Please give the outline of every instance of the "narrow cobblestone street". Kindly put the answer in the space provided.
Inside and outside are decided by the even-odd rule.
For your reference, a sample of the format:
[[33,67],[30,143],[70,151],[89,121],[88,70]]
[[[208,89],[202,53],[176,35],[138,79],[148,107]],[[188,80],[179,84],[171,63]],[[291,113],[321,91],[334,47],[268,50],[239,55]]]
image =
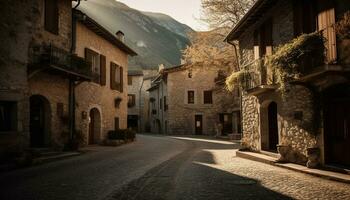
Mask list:
[[96,147],[94,151],[89,152],[81,156],[26,169],[19,170],[1,174],[1,190],[0,199],[148,199],[281,199],[350,199],[350,185],[327,180],[296,172],[236,157],[235,152],[239,145],[230,142],[218,140],[193,137],[161,137],[140,135],[135,143],[116,148]]

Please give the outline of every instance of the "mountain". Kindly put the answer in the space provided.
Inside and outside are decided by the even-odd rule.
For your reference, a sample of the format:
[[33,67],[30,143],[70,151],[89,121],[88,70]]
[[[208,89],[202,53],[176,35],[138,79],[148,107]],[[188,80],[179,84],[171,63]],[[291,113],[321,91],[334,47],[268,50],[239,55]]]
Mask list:
[[136,51],[138,55],[129,59],[129,68],[142,68],[146,69],[153,68],[157,68],[159,64],[163,64],[167,67],[180,64],[181,56],[181,52],[185,47],[191,43],[186,34],[194,31],[189,26],[182,24],[169,16],[164,14],[138,11],[120,2],[113,0],[91,0],[87,1],[82,1],[78,9],[85,13],[95,20],[111,32],[115,33],[120,29],[125,35],[125,40],[126,44]]

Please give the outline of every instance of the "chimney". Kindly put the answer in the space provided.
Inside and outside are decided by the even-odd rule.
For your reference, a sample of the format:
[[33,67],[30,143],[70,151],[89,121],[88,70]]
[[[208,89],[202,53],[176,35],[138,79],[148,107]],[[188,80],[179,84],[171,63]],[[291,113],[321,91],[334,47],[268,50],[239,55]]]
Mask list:
[[123,32],[119,30],[116,34],[117,38],[121,41],[124,42],[125,38],[125,36]]

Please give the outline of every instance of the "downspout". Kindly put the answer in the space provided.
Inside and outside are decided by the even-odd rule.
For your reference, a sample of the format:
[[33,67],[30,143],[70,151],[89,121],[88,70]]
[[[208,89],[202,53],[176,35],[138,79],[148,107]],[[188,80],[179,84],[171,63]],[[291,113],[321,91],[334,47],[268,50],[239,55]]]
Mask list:
[[142,130],[142,122],[141,117],[143,113],[142,114],[143,109],[141,109],[142,98],[141,93],[142,95],[142,90],[144,82],[144,78],[143,77],[142,81],[139,91],[139,120],[138,118],[139,122],[139,131],[141,134]]
[[[240,102],[240,111],[239,115],[241,116],[239,116],[241,127],[240,133],[241,135],[241,140],[243,137],[243,112],[242,114],[243,102],[242,98],[243,96],[243,90],[241,87]],[[236,44],[228,40],[227,41],[228,43],[234,46],[235,55],[236,59],[236,63],[238,67],[239,70],[241,70],[240,65],[238,54],[237,48]]]
[[[73,78],[69,78],[69,103],[69,126],[70,140],[72,145],[74,145],[73,143],[75,135],[75,81]],[[73,54],[75,53],[76,43],[76,20],[74,12],[76,9],[80,4],[80,0],[78,0],[78,2],[76,5],[72,10],[72,19],[71,23],[72,31],[71,40],[71,44],[70,53]]]

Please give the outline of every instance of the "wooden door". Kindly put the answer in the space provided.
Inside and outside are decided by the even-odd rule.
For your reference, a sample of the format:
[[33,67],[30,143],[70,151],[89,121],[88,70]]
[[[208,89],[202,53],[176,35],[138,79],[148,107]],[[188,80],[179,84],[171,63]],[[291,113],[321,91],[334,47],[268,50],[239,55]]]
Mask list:
[[232,119],[232,115],[230,114],[220,114],[220,122],[223,126],[223,129],[221,134],[224,135],[231,134],[233,129]]
[[277,113],[277,104],[274,102],[272,102],[268,107],[268,118],[269,136],[269,150],[275,151],[277,150],[278,138],[278,132]]
[[195,115],[195,134],[198,135],[202,135],[203,129],[202,119],[202,115]]
[[90,116],[89,131],[89,144],[95,144],[94,135],[95,137],[95,117],[92,109],[90,112]]
[[343,167],[350,168],[350,154],[349,156],[350,148],[350,138],[349,134],[350,124],[350,99],[343,98],[345,99],[334,99],[328,102],[328,106],[325,110],[325,156],[326,163],[335,165],[339,165]]
[[34,96],[30,98],[30,137],[31,147],[44,147],[45,145],[45,108],[43,100],[38,97],[39,96]]

